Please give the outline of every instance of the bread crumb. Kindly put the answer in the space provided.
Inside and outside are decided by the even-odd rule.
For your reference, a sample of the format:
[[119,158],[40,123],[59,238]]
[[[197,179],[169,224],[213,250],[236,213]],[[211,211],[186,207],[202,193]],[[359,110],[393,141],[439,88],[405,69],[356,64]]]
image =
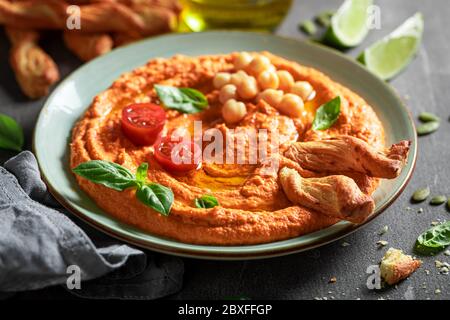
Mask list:
[[388,242],[384,240],[379,240],[381,241],[377,241],[376,244],[378,247],[379,248],[381,248],[389,244],[388,243]]
[[344,241],[341,243],[341,247],[345,247],[350,246],[350,243]]
[[390,248],[385,254],[382,260],[380,265],[381,277],[385,280],[388,285],[393,285],[408,277],[416,270],[421,266],[422,262],[419,260],[414,259],[409,255],[404,254],[400,249]]
[[388,232],[389,228],[386,224],[379,232],[379,233],[377,234],[382,235]]
[[438,270],[440,274],[445,274],[445,275],[449,274],[450,264],[446,262],[442,262],[438,260],[435,260],[435,266]]

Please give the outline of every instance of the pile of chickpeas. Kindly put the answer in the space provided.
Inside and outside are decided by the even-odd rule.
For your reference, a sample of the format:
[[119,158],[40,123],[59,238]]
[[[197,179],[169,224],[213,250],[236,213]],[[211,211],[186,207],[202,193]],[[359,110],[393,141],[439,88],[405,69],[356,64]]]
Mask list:
[[213,78],[213,84],[215,88],[220,89],[219,100],[223,104],[222,115],[226,123],[232,124],[237,123],[244,118],[247,113],[246,106],[241,100],[247,101],[256,99],[256,103],[262,100],[275,108],[281,113],[293,118],[299,117],[304,110],[304,102],[313,99],[315,95],[314,89],[308,81],[299,81],[295,82],[293,77],[287,70],[277,70],[266,56],[260,55],[252,55],[247,52],[241,52],[234,57],[233,63],[236,73],[230,73],[220,72]]

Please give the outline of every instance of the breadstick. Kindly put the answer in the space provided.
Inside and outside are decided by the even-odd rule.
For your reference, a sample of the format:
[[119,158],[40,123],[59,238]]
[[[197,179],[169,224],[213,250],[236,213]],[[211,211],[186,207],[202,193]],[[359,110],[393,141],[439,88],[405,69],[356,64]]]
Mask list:
[[84,61],[88,61],[96,57],[106,53],[110,51],[113,46],[113,42],[112,38],[108,34],[100,33],[82,33],[78,31],[64,31],[63,38],[66,45],[77,57]]
[[12,48],[10,54],[10,62],[15,74],[17,80],[24,94],[31,98],[39,98],[48,94],[50,86],[59,80],[59,73],[56,65],[50,56],[49,56],[38,46],[37,42],[39,38],[39,34],[35,31],[29,30],[23,30],[7,27],[6,32],[12,44]]
[[180,1],[176,0],[69,0],[68,3],[73,4],[80,5],[96,3],[103,2],[109,3],[114,2],[120,3],[126,6],[136,5],[137,4],[141,4],[165,8],[170,10],[177,14],[181,12],[182,7],[181,6]]
[[176,29],[177,23],[177,16],[174,12],[169,9],[161,7],[141,3],[139,4],[132,4],[129,8],[138,14],[142,20],[145,26],[145,30],[143,34],[147,36],[169,32]]
[[115,1],[123,4],[130,7],[130,6],[137,5],[144,5],[148,6],[165,8],[170,10],[176,14],[180,13],[182,8],[180,2],[177,0],[91,0],[94,1]]
[[[149,4],[133,4],[130,8],[118,2],[112,1],[105,2],[103,1],[80,6],[80,27],[83,32],[118,32],[144,36],[165,32],[172,30],[176,21],[176,14],[169,9]],[[66,29],[66,23],[71,16],[66,12],[69,5],[67,2],[58,0],[42,0],[11,2],[4,0],[0,0],[0,24],[4,24],[10,26],[20,28],[27,28]]]
[[135,36],[123,33],[116,33],[113,35],[114,47],[117,47],[121,46],[134,42],[141,39],[143,37],[137,36]]
[[26,1],[12,2],[5,0],[0,0],[0,24],[6,25],[19,28],[34,29],[61,29],[65,27],[66,15],[66,9],[67,5],[64,1],[54,0],[46,0]]

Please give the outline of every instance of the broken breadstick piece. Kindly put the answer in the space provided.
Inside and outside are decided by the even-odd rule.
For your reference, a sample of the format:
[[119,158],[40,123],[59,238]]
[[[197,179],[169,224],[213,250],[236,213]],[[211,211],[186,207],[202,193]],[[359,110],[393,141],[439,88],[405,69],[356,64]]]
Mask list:
[[294,169],[285,167],[280,170],[279,179],[284,192],[289,200],[295,204],[303,206],[312,209],[329,216],[357,223],[363,222],[372,212],[375,206],[373,199],[361,191],[353,179],[342,175],[334,175],[317,178],[304,178]]
[[107,34],[99,33],[82,33],[78,31],[65,31],[63,35],[64,41],[67,47],[78,57],[83,61],[88,61],[99,56],[104,54],[108,52],[112,49],[113,45],[113,41],[111,37]]
[[406,278],[410,275],[422,265],[422,261],[414,259],[409,255],[404,254],[402,250],[390,248],[385,254],[381,261],[380,268],[381,277],[385,280],[387,284],[392,285],[397,283],[402,280]]
[[35,31],[29,30],[16,29],[11,27],[7,27],[6,32],[12,44],[10,55],[10,62],[15,74],[17,80],[24,94],[31,98],[39,98],[48,94],[50,86],[59,80],[59,71],[53,59],[42,50],[38,45],[39,34]]

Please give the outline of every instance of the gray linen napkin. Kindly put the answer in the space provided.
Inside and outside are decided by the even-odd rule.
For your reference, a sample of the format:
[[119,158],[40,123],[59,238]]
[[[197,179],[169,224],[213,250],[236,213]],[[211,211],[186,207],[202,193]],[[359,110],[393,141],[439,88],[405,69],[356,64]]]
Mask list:
[[4,164],[0,169],[0,292],[13,292],[37,289],[58,284],[65,285],[68,278],[67,268],[71,265],[77,265],[81,271],[81,289],[67,290],[79,296],[93,298],[146,299],[154,299],[177,292],[181,287],[184,266],[181,259],[151,252],[145,252],[122,243],[93,229],[65,211],[48,192],[46,186],[41,179],[35,156],[30,152],[24,151]]

